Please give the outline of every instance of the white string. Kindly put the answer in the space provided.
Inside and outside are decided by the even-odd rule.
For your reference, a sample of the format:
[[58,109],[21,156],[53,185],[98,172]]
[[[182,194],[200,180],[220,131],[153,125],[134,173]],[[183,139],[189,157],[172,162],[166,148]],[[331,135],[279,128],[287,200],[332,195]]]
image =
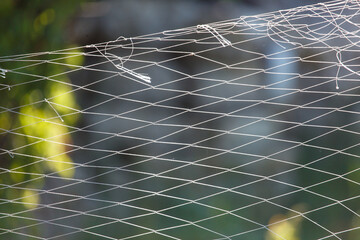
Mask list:
[[[123,64],[131,58],[133,52],[133,48],[131,52],[127,59],[123,60],[122,59],[122,58],[115,55],[107,52],[108,50],[108,45],[109,43],[112,44],[118,42],[120,38],[121,39],[128,40],[122,36],[115,41],[109,41],[111,42],[106,43],[104,50],[104,54],[102,53],[96,45],[92,45],[89,47],[93,47],[102,55],[109,61],[117,68],[131,75],[144,81],[148,83],[151,83],[151,78],[147,76],[137,73],[131,70],[124,67]],[[120,61],[120,63],[119,64],[115,64],[113,60],[110,59],[110,57],[112,57]],[[133,45],[132,39],[130,37],[131,44]]]
[[0,77],[5,78],[6,78],[6,74],[7,70],[0,68]]
[[[7,70],[5,69],[0,68],[0,77],[2,78],[6,78],[6,74]],[[0,86],[6,86],[10,92],[10,89],[11,91],[10,85],[5,85],[7,84],[3,85],[5,84],[0,84]]]
[[54,111],[62,122],[64,122],[63,118],[61,116],[53,106],[48,99],[45,98],[44,101],[49,104],[49,105]]
[[210,26],[205,24],[206,25],[198,25],[197,28],[200,29],[204,29],[211,33],[224,47],[232,45],[230,44],[232,43],[221,35],[219,33],[217,30]]

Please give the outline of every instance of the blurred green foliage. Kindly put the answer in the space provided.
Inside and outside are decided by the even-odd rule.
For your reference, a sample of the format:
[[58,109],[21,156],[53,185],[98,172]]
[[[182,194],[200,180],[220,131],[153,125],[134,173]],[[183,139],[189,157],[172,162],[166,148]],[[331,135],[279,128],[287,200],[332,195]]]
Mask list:
[[75,1],[68,0],[56,1],[52,1],[34,0],[30,1],[18,0],[1,0],[0,3],[1,26],[2,32],[0,40],[1,52],[1,56],[43,51],[51,49],[55,50],[56,49],[67,47],[67,37],[64,30],[71,20],[71,16],[78,10],[80,5],[85,0]]
[[[66,114],[70,112],[69,108],[76,108],[76,100],[68,84],[70,80],[64,73],[55,81],[38,81],[34,84],[26,84],[22,86],[12,87],[7,91],[2,90],[0,116],[0,143],[1,149],[15,149],[14,153],[0,155],[0,167],[3,171],[0,176],[0,198],[14,201],[12,212],[17,212],[14,208],[35,208],[39,203],[39,198],[37,190],[43,185],[42,175],[55,170],[62,177],[71,177],[74,173],[72,161],[66,153],[66,147],[63,143],[71,142],[67,125],[75,124],[76,116],[64,117],[65,125],[58,119],[54,119],[54,110],[42,101],[46,98],[51,100],[56,110],[61,114]],[[11,86],[21,82],[24,75],[25,80],[33,80],[38,76],[48,77],[71,69],[65,64],[72,64],[71,60],[66,60],[61,64],[39,64],[35,67],[31,67],[29,62],[19,61],[3,58],[8,56],[68,48],[75,45],[70,45],[64,29],[68,26],[83,0],[77,1],[68,0],[52,1],[34,0],[30,1],[18,0],[0,0],[1,27],[2,31],[0,39],[0,54],[1,58],[0,67],[9,70],[1,83]],[[7,204],[1,204],[0,213],[6,212]],[[76,64],[81,64],[82,58],[76,57]],[[36,76],[31,79],[25,79],[28,75]],[[4,220],[0,228],[6,228]],[[22,73],[18,75],[11,71],[14,70]],[[43,55],[51,60],[55,57]],[[51,117],[51,121],[42,121]],[[40,158],[32,158],[36,155]],[[39,101],[39,104],[32,104]]]

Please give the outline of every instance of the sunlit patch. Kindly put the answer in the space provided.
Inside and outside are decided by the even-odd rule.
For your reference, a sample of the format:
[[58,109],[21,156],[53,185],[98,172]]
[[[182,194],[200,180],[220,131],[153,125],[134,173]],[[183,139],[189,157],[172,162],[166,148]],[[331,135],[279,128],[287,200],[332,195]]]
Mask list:
[[266,240],[300,240],[299,236],[301,224],[303,218],[296,213],[300,212],[305,210],[306,206],[302,204],[298,204],[293,207],[293,211],[290,211],[286,214],[277,214],[271,217],[269,221],[269,229],[266,235]]
[[75,170],[73,166],[74,165],[72,161],[68,155],[64,154],[62,155],[51,158],[51,160],[47,160],[46,162],[51,170],[54,172],[58,173],[59,176],[66,178],[70,178],[74,176]]
[[299,240],[298,235],[297,237],[296,226],[291,221],[285,220],[283,219],[287,218],[283,215],[278,214],[272,217],[270,221],[270,224],[275,224],[270,227],[271,232],[269,231],[267,236],[266,239],[269,240],[284,240],[282,239],[291,240]]
[[23,189],[21,200],[26,208],[31,209],[33,209],[37,207],[39,203],[39,196],[37,192],[32,190],[26,189],[24,191]]
[[57,172],[60,176],[69,178],[74,175],[73,163],[69,156],[66,153],[66,143],[68,143],[72,140],[68,134],[68,128],[60,123],[62,123],[58,118],[47,120],[51,114],[51,110],[48,111],[28,106],[24,106],[20,111],[22,114],[20,117],[21,124],[24,126],[23,130],[26,135],[29,142],[33,144],[32,148],[36,153],[39,158],[50,159],[45,162],[46,164],[51,171]]
[[78,115],[76,111],[78,109],[78,105],[76,104],[76,100],[72,91],[72,88],[65,84],[55,83],[51,85],[50,90],[51,102],[53,102],[53,105],[55,109],[60,113],[58,114],[65,115],[63,118],[68,124],[73,124],[77,121],[78,117]]
[[84,60],[84,56],[82,51],[78,49],[76,49],[76,46],[73,46],[74,49],[69,50],[70,52],[69,54],[65,55],[65,63],[71,68],[76,68],[83,65]]

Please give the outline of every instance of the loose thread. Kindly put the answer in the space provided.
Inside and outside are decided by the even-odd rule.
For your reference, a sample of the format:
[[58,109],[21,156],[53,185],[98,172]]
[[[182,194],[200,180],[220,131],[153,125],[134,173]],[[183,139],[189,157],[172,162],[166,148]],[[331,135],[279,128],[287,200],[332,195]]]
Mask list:
[[7,70],[5,69],[0,68],[0,77],[5,78],[6,78],[6,74]]
[[[123,61],[123,59],[122,58],[111,53],[108,53],[107,50],[108,42],[105,47],[105,54],[102,52],[100,50],[96,45],[92,45],[98,52],[110,62],[118,69],[124,72],[128,73],[128,74],[140,79],[141,80],[148,83],[151,83],[151,78],[148,76],[138,73],[134,72],[134,71],[127,68],[123,66],[124,62],[125,62],[130,58],[133,52],[133,48],[129,57]],[[111,56],[118,59],[120,62],[120,64],[115,64],[114,61],[109,58],[109,56]],[[121,37],[117,39],[119,39],[122,38],[126,40],[126,38]],[[109,43],[114,42],[116,41],[112,41]],[[130,38],[131,42],[133,41]]]
[[338,78],[340,70],[340,64],[338,64],[338,66],[335,80],[336,88],[337,89],[339,89],[338,80]]
[[198,25],[197,28],[204,29],[211,33],[222,45],[223,47],[230,46],[232,43],[227,39],[220,34],[217,30],[210,26],[206,24],[204,25]]
[[[274,35],[275,35],[281,38],[282,39],[284,39],[284,37],[280,36],[281,35],[277,33],[272,29],[276,26],[275,25],[271,20],[267,22],[267,29],[266,31],[267,35],[272,41],[283,49],[286,49],[286,47],[285,47],[280,43],[283,41],[278,40],[273,37],[272,38],[272,34],[270,34],[270,30],[272,30]],[[285,41],[289,42],[290,41],[286,39]]]
[[[0,68],[0,77],[5,78],[6,78],[6,74],[7,70],[5,69]],[[9,91],[11,90],[11,89],[10,85],[4,85],[7,86]]]
[[0,84],[1,87],[5,87],[8,88],[9,92],[11,90],[11,86],[7,84]]
[[131,75],[144,81],[148,83],[151,83],[151,78],[148,76],[146,76],[142,74],[137,73],[120,65],[121,64],[114,64],[114,66],[120,70],[121,70]]
[[342,62],[342,57],[341,52],[340,50],[336,50],[336,57],[338,61],[338,67],[335,80],[336,86],[337,91],[339,88],[338,82],[338,78],[341,66],[342,66],[346,67],[345,66]]
[[54,111],[63,123],[64,121],[60,115],[57,111],[47,99],[45,97],[44,101],[45,99],[45,102],[49,104],[49,105]]
[[7,150],[7,152],[11,158],[14,158],[14,155],[11,151]]

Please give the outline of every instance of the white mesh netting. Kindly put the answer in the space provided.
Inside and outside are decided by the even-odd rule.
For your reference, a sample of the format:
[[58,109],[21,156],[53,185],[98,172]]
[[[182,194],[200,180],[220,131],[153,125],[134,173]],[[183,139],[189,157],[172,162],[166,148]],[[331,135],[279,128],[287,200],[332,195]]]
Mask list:
[[268,239],[357,239],[360,234],[360,137],[360,56],[360,1],[347,1],[335,1],[264,14],[135,37],[121,37],[114,41],[55,51],[1,57],[0,108],[0,239]]

